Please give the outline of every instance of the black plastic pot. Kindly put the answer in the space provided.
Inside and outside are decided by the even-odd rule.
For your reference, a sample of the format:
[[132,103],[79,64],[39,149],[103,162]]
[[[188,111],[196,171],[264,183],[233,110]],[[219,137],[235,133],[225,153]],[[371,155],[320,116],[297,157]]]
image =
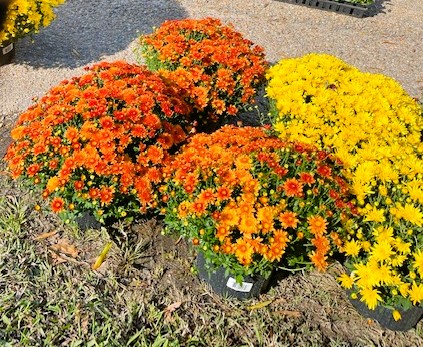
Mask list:
[[222,296],[229,296],[241,299],[247,299],[259,296],[263,292],[267,289],[270,280],[263,277],[258,275],[253,277],[248,276],[244,278],[242,284],[237,283],[235,279],[231,276],[225,276],[225,270],[222,266],[209,271],[206,267],[206,262],[203,253],[200,252],[197,256],[197,265],[199,278],[207,283],[212,287],[213,291]]
[[11,62],[15,54],[15,43],[13,42],[8,42],[10,43],[5,43],[1,45],[0,46],[0,66],[8,64]]
[[80,216],[76,217],[75,220],[80,230],[83,231],[90,229],[100,229],[101,225],[101,223],[96,220],[94,216],[90,213],[89,212],[85,212]]
[[365,303],[362,302],[358,299],[352,299],[349,294],[349,299],[352,304],[360,314],[364,317],[369,318],[376,321],[383,327],[391,330],[398,331],[406,331],[413,328],[420,320],[423,314],[423,308],[419,306],[414,306],[407,310],[404,310],[400,308],[396,309],[400,312],[402,318],[396,322],[392,315],[392,311],[382,306],[377,306],[374,310],[370,310]]

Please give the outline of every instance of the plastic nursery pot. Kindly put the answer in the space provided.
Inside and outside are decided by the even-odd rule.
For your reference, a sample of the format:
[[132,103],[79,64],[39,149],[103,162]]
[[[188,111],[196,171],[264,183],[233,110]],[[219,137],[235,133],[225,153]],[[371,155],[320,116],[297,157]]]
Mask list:
[[88,212],[84,212],[81,216],[76,217],[75,220],[78,226],[81,231],[85,231],[89,229],[100,229],[101,225],[95,218],[92,214]]
[[8,64],[11,62],[15,54],[15,43],[13,42],[9,42],[1,44],[0,45],[0,66]]
[[203,253],[200,252],[197,256],[197,265],[199,278],[207,283],[212,287],[213,291],[222,296],[228,296],[240,299],[247,299],[257,297],[268,288],[269,278],[267,279],[260,275],[252,277],[249,276],[245,277],[242,283],[237,283],[235,279],[231,276],[225,276],[225,268],[221,266],[211,271],[207,270],[205,259]]
[[414,306],[407,310],[404,310],[400,308],[396,309],[400,312],[402,318],[396,322],[392,315],[392,311],[382,306],[377,306],[375,310],[371,310],[362,302],[358,299],[353,299],[348,295],[349,299],[352,304],[361,315],[365,317],[376,321],[383,327],[391,330],[398,331],[406,331],[415,327],[420,320],[423,314],[423,308],[419,306]]

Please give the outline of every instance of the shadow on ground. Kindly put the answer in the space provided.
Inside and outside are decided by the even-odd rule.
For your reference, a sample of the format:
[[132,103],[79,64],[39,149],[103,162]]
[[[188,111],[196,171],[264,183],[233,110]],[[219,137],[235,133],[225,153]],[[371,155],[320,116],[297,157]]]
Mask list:
[[42,29],[39,34],[34,35],[31,43],[31,38],[26,38],[18,42],[18,48],[15,59],[15,63],[27,63],[35,67],[68,67],[73,68],[85,65],[100,60],[101,57],[111,55],[127,48],[129,44],[141,34],[151,32],[153,26],[159,26],[164,20],[182,18],[186,17],[186,12],[173,0],[100,0],[96,1],[76,0],[69,0],[55,10],[57,17],[50,26]]
[[391,3],[391,0],[375,0],[373,5],[371,6],[370,7],[368,15],[368,17],[372,17],[379,14],[387,14],[385,13],[390,11],[387,9],[386,5]]

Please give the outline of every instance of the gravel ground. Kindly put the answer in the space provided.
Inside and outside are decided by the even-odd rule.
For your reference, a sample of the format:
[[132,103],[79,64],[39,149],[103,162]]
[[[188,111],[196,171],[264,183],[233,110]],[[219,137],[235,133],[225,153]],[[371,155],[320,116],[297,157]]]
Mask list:
[[421,98],[423,93],[423,0],[377,0],[373,16],[361,19],[271,0],[101,0],[94,1],[69,0],[57,10],[57,19],[49,26],[33,37],[33,42],[28,38],[19,41],[16,46],[16,56],[12,64],[0,67],[0,126],[13,121],[17,115],[32,103],[32,98],[41,96],[63,79],[80,74],[85,66],[101,60],[123,59],[135,63],[134,49],[139,34],[151,32],[153,26],[159,26],[164,20],[189,17],[198,18],[213,16],[232,24],[248,38],[265,48],[269,60],[273,62],[286,57],[300,56],[310,52],[321,52],[333,54],[365,71],[383,73],[396,79],[410,95]]

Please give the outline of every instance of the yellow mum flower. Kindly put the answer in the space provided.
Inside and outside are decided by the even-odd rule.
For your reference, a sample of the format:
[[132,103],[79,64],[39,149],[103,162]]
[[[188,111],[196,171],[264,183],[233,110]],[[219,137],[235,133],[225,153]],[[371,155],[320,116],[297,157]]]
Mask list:
[[411,287],[408,292],[409,292],[409,295],[410,299],[414,305],[415,305],[423,301],[423,284],[417,285],[414,281]]
[[422,279],[423,277],[423,252],[420,250],[416,251],[418,252],[413,253],[414,260],[413,262],[413,266],[417,271]]
[[415,201],[420,203],[423,204],[423,191],[422,186],[419,186],[408,184],[407,187],[409,197]]
[[370,253],[373,258],[377,261],[382,262],[390,258],[394,253],[390,244],[389,241],[381,241],[380,243],[376,243],[372,248]]
[[399,205],[397,205],[396,210],[396,214],[395,214],[397,218],[401,218],[409,222],[418,226],[422,226],[423,224],[423,214],[419,208],[414,206],[414,205],[408,203],[403,206]]
[[370,261],[365,264],[360,263],[358,264],[353,264],[356,269],[354,272],[357,278],[356,283],[360,288],[372,287],[373,286],[380,285],[381,281],[381,275],[377,263]]
[[369,241],[365,240],[360,243],[362,248],[365,252],[368,252],[371,248],[371,243]]
[[400,283],[398,287],[401,295],[406,298],[407,297],[409,293],[409,289],[410,285],[407,283]]
[[411,249],[411,243],[407,242],[404,242],[400,237],[396,237],[394,242],[394,246],[397,250],[399,252],[406,255],[410,253]]
[[365,221],[376,222],[383,222],[386,220],[385,215],[384,216],[385,210],[383,209],[377,209],[377,207],[373,206],[365,213]]
[[378,226],[373,230],[372,234],[375,238],[376,242],[381,242],[387,240],[392,240],[394,231],[392,227],[388,226]]
[[399,311],[397,310],[393,310],[392,315],[395,321],[397,321],[401,319],[402,317]]
[[361,296],[361,297],[360,301],[364,302],[368,307],[369,309],[373,310],[377,307],[378,301],[382,301],[382,299],[377,290],[370,287],[368,288],[364,288],[358,292]]
[[351,289],[354,283],[354,279],[350,276],[347,274],[345,273],[338,277],[338,281],[340,281],[342,286],[343,287],[347,289]]
[[346,255],[351,256],[358,256],[359,253],[361,249],[361,243],[356,240],[353,240],[345,242],[344,247],[343,249]]

